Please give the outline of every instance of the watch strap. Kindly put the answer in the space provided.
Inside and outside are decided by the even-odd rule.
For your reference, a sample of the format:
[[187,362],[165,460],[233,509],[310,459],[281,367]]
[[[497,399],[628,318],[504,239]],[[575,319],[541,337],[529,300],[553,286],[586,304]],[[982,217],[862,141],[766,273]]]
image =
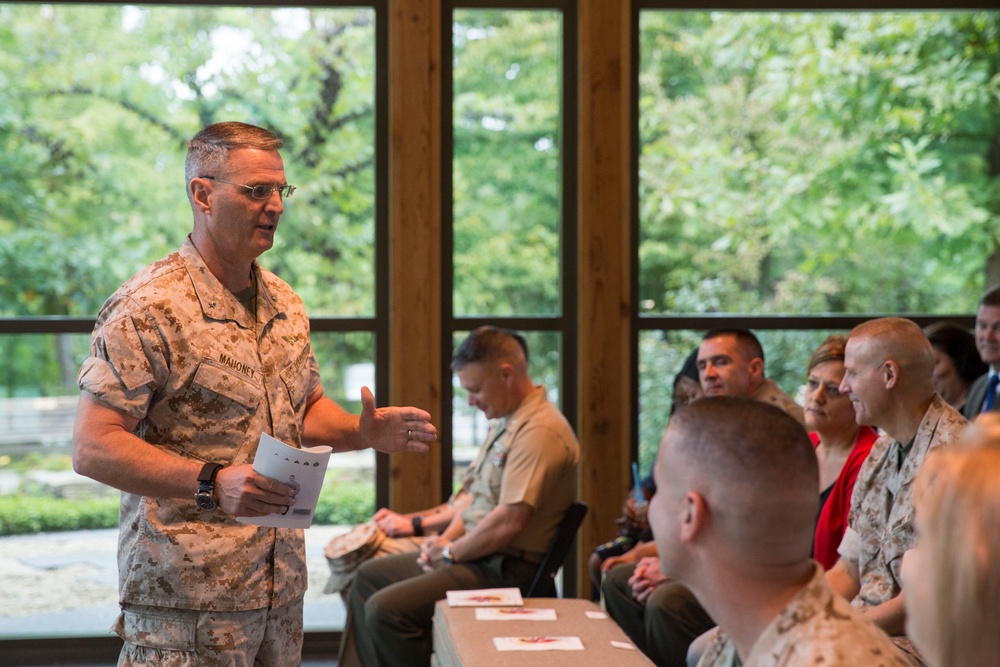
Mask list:
[[215,462],[209,462],[204,464],[197,478],[198,483],[214,483],[216,475],[220,469],[224,467],[223,464]]
[[423,517],[422,515],[419,515],[412,517],[411,522],[412,527],[414,536],[419,537],[424,535],[424,532],[422,523]]

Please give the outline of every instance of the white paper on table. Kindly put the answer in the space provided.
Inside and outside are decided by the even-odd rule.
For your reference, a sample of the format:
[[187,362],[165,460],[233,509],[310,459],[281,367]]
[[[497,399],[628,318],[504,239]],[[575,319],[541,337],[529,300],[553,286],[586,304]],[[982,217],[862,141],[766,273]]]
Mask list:
[[238,521],[249,524],[272,527],[307,528],[311,525],[332,450],[330,446],[319,446],[303,449],[294,448],[262,432],[252,469],[264,476],[299,487],[294,503],[285,514],[275,513],[260,517],[237,517]]
[[556,637],[534,636],[532,637],[493,637],[493,643],[498,651],[552,651],[557,650],[566,651],[585,650],[579,637]]
[[506,588],[447,591],[446,593],[449,606],[454,607],[472,607],[503,606],[510,607],[523,606],[523,601],[519,588]]
[[555,609],[530,608],[521,606],[523,607],[490,607],[478,608],[474,611],[476,620],[487,621],[496,620],[500,621],[515,620],[546,621],[556,621],[557,617]]

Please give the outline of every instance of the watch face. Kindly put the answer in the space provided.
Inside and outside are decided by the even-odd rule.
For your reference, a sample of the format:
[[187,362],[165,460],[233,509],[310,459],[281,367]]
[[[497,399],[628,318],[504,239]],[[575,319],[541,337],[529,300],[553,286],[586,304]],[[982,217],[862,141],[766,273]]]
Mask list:
[[196,494],[196,504],[201,510],[211,511],[217,508],[217,503],[211,490],[199,490]]

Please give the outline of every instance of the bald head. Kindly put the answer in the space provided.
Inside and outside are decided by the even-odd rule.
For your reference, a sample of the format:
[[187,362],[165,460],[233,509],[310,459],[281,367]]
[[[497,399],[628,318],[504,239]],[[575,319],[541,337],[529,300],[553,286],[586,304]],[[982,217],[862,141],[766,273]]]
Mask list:
[[877,359],[895,361],[905,375],[910,387],[920,387],[919,393],[933,393],[931,376],[934,365],[933,348],[923,331],[913,321],[903,318],[890,317],[873,320],[861,324],[853,329],[849,336],[849,340],[868,342],[867,351]]
[[[802,426],[793,418],[777,407],[747,398],[727,397],[707,397],[690,404],[672,417],[662,443],[656,466],[657,494],[663,489],[665,504],[692,492],[702,498],[709,518],[705,525],[712,539],[724,545],[723,551],[744,559],[750,568],[803,562],[809,558],[818,503],[818,464],[812,445]],[[661,536],[654,524],[653,531],[659,545]],[[660,514],[657,506],[650,514]]]
[[932,378],[934,355],[931,344],[918,326],[910,320],[894,317],[872,320],[859,325],[850,333],[845,350],[845,373],[839,389],[850,397],[858,423],[880,427],[900,442],[907,442],[912,438],[935,394]]

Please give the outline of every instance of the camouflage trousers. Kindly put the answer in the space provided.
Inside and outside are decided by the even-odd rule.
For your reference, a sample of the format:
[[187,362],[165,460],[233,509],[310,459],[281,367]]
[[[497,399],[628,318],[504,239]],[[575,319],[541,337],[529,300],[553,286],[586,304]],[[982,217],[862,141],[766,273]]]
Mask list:
[[168,667],[294,667],[300,665],[303,634],[303,600],[299,600],[275,609],[268,608],[235,612],[189,610],[126,604],[111,629],[125,641],[118,662],[119,667],[157,666]]

